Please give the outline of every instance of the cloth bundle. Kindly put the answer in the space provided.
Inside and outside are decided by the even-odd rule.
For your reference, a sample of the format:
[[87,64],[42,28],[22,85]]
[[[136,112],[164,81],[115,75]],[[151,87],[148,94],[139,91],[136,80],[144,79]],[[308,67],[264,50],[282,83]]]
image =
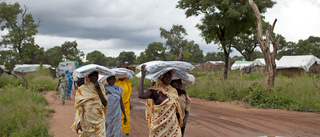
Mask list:
[[99,80],[97,80],[101,83],[103,83],[103,81],[105,81],[108,77],[113,76],[115,76],[117,78],[123,78],[128,77],[130,79],[133,77],[131,76],[135,73],[133,71],[125,68],[113,68],[115,69],[110,69],[116,73],[112,75],[99,75]]
[[[178,61],[149,61],[151,62],[144,63],[138,66],[137,68],[141,70],[141,67],[143,64],[146,65],[145,70],[146,70],[146,74],[145,78],[148,79],[155,81],[156,81],[158,77],[164,74],[169,71],[172,71],[173,73],[173,78],[177,79],[181,79],[184,84],[186,84],[190,85],[194,84],[195,80],[194,76],[186,72],[186,71],[190,71],[195,67],[191,64],[186,62]],[[135,75],[139,78],[141,77],[141,72]]]
[[74,75],[75,75],[79,78],[81,78],[87,76],[93,72],[96,71],[100,73],[102,73],[106,75],[115,75],[116,72],[115,71],[103,66],[95,64],[88,64],[90,65],[86,65],[82,67],[78,68],[74,71]]

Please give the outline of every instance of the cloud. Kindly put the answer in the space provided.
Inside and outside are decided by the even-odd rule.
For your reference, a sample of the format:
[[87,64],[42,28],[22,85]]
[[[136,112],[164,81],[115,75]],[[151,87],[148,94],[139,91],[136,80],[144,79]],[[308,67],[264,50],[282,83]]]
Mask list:
[[[193,17],[186,18],[183,10],[174,8],[179,0],[90,0],[22,0],[7,0],[6,3],[11,3],[18,2],[22,5],[26,5],[34,18],[39,18],[41,21],[41,26],[38,28],[39,32],[36,36],[36,43],[46,49],[61,45],[66,41],[72,41],[76,40],[79,46],[78,48],[86,54],[95,50],[101,51],[107,56],[117,57],[121,51],[134,51],[138,57],[140,52],[144,51],[151,42],[160,42],[165,43],[165,40],[160,38],[160,27],[169,31],[174,24],[183,25],[188,34],[185,38],[190,41],[194,40],[196,44],[199,44],[205,55],[208,52],[218,52],[218,45],[212,43],[207,44],[200,35],[200,31],[194,26],[200,22],[201,17]],[[275,18],[279,19],[274,32],[281,34],[285,37],[287,41],[292,41],[296,42],[300,39],[305,39],[311,35],[320,36],[320,23],[320,2],[316,0],[277,0],[277,4],[265,14],[267,21],[272,23]],[[240,55],[236,50],[230,55]]]

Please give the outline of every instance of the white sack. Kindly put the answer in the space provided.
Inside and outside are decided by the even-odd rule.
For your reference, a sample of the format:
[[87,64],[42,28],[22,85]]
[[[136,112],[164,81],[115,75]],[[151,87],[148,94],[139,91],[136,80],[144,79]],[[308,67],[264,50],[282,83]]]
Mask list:
[[90,74],[95,71],[103,73],[106,75],[115,75],[115,71],[112,70],[106,67],[94,64],[88,64],[90,65],[86,65],[75,70],[74,71],[73,75],[75,75],[79,78],[85,77],[86,76]]
[[113,69],[116,73],[116,78],[123,78],[128,77],[129,79],[133,78],[134,71],[130,70],[131,69],[121,68],[113,68],[112,71]]
[[108,78],[112,76],[115,76],[115,78],[123,78],[128,77],[130,79],[133,77],[131,76],[135,73],[133,71],[125,68],[113,68],[115,69],[110,69],[116,73],[113,75],[99,75],[99,80],[97,80],[101,83],[103,83],[103,81],[104,81]]
[[[153,80],[151,81],[156,81],[158,77],[162,75],[171,70],[172,70],[173,74],[173,77],[176,78],[182,79],[182,80],[184,83],[185,84],[191,85],[194,84],[195,80],[194,76],[177,68],[173,67],[168,67],[154,73],[150,73],[146,72],[145,78],[148,79]],[[141,78],[141,72],[139,72],[139,73],[135,75],[139,78]]]
[[146,65],[145,69],[147,73],[155,73],[163,69],[171,67],[174,67],[182,71],[190,71],[195,68],[194,67],[193,65],[187,62],[179,61],[152,61],[148,62],[141,64],[138,66],[136,67],[140,70],[141,70],[141,66],[144,64]]

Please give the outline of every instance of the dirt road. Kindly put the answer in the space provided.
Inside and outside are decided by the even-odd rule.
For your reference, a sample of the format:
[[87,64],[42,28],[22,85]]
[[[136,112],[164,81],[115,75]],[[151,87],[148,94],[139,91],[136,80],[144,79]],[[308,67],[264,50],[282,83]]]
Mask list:
[[[222,102],[208,101],[192,98],[192,103],[189,120],[188,120],[185,137],[247,137],[270,136],[301,137],[313,137],[320,136],[320,114],[301,112],[297,112],[281,110],[266,109],[248,108],[244,105],[233,102]],[[75,109],[73,108],[74,100],[66,100],[65,106],[61,106],[61,101],[57,92],[55,91],[49,91],[45,96],[49,103],[48,108],[55,109],[56,113],[54,113],[48,118],[50,125],[50,131],[57,137],[76,137],[77,135],[71,131],[70,127],[73,122]],[[130,132],[130,137],[148,137],[148,131],[144,115],[144,104],[145,100],[137,99],[137,89],[133,87],[133,92],[131,97],[132,107],[130,118],[131,127]],[[72,97],[74,97],[74,92],[72,92]]]

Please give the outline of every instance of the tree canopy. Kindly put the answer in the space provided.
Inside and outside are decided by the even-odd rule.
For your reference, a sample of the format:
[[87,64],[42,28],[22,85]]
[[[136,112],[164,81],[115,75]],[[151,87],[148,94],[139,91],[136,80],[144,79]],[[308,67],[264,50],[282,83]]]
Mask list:
[[107,59],[104,54],[99,51],[95,50],[94,51],[87,54],[86,58],[88,62],[89,63],[96,64],[104,66],[107,66]]
[[[227,79],[229,57],[231,50],[231,48],[235,41],[235,37],[242,32],[248,32],[252,27],[256,26],[256,20],[255,15],[252,10],[247,0],[201,0],[179,0],[178,5],[175,7],[185,10],[186,17],[203,15],[201,22],[195,26],[201,31],[201,35],[208,44],[212,42],[220,44],[225,56],[225,67],[224,78]],[[265,12],[267,8],[273,7],[274,2],[270,0],[262,0],[256,3],[259,7],[262,14]]]
[[184,60],[184,48],[186,47],[187,41],[184,40],[184,36],[187,35],[185,28],[181,25],[173,25],[170,31],[165,30],[165,29],[160,27],[160,36],[165,39],[166,39],[166,45],[169,47],[171,55],[172,53],[177,59],[179,56],[179,60],[182,61]]
[[[31,13],[28,13],[27,8],[28,7],[21,8],[19,3],[10,4],[4,3],[6,2],[1,2],[0,5],[0,26],[1,30],[7,29],[8,33],[4,35],[2,35],[2,39],[0,41],[0,45],[10,46],[13,50],[19,52],[20,62],[22,64],[24,63],[23,56],[23,50],[22,48],[27,45],[30,44],[34,45],[34,35],[36,35],[38,31],[37,28],[39,27],[40,21],[38,18],[38,22],[35,22]],[[18,17],[22,17],[19,20]]]

